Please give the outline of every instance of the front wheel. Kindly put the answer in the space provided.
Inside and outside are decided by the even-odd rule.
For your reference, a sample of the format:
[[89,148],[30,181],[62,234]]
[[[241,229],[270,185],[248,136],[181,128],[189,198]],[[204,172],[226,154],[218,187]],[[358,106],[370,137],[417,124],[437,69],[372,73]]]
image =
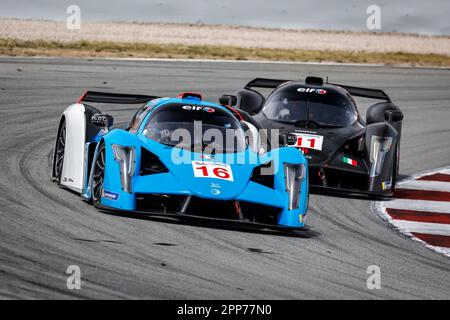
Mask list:
[[96,159],[94,161],[93,173],[93,177],[91,186],[92,194],[92,200],[94,205],[99,205],[101,198],[103,194],[104,186],[105,160],[105,146],[103,143],[99,146]]
[[62,175],[64,159],[65,148],[66,138],[66,124],[64,120],[62,121],[58,134],[55,150],[53,168],[53,175],[57,182],[60,183]]
[[392,190],[396,189],[395,188],[398,177],[399,171],[399,158],[400,154],[398,146],[396,149],[396,154],[395,159],[393,164],[392,177]]

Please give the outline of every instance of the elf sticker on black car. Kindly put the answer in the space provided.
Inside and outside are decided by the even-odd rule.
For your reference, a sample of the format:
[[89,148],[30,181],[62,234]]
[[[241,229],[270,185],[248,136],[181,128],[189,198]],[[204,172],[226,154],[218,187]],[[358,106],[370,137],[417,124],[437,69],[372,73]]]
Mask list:
[[307,93],[315,93],[320,94],[322,95],[327,93],[328,92],[324,89],[308,88],[298,88],[297,90],[298,92]]

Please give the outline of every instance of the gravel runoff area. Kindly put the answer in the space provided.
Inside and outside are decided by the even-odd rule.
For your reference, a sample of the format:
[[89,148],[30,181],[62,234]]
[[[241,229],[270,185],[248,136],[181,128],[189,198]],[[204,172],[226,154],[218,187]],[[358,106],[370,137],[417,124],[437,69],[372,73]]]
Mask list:
[[11,38],[23,40],[43,40],[67,42],[83,40],[92,41],[103,41],[195,45],[231,46],[251,48],[293,49],[320,50],[382,52],[403,52],[423,54],[438,54],[450,56],[450,36],[429,36],[406,34],[371,32],[364,33],[326,31],[271,29],[216,25],[177,24],[157,23],[121,22],[82,22],[81,29],[77,30],[71,30],[66,27],[66,22],[58,21],[6,19],[0,19],[0,38]]

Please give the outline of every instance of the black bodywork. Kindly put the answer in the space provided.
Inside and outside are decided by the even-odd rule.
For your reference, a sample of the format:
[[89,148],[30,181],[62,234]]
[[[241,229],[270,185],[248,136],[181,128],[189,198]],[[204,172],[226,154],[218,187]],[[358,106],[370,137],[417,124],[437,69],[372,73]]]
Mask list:
[[[237,91],[234,95],[224,95],[220,100],[222,104],[230,105],[238,110],[243,110],[244,116],[261,128],[268,129],[278,129],[283,137],[279,142],[301,149],[308,159],[309,163],[311,190],[335,191],[348,193],[366,194],[374,196],[384,196],[392,194],[398,174],[399,166],[400,142],[403,114],[383,90],[354,87],[323,82],[322,78],[308,77],[305,82],[297,81],[258,78],[251,81],[242,89]],[[354,96],[380,100],[369,108],[365,120],[360,116]],[[272,89],[267,98],[261,93],[261,89]]]

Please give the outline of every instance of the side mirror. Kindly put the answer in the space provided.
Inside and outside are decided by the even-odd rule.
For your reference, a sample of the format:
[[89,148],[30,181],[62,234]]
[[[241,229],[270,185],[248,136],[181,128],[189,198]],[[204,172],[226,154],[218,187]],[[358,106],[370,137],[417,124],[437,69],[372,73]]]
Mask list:
[[402,112],[398,110],[386,110],[385,117],[385,118],[389,123],[396,122],[403,120],[403,116],[404,117]]
[[104,128],[107,130],[113,125],[113,117],[107,114],[95,114],[91,117],[91,121],[95,126],[99,127]]
[[237,100],[235,106],[237,108],[246,112],[250,115],[254,115],[260,112],[263,107],[265,100],[264,96],[260,93],[254,90],[250,89],[245,89],[245,88],[237,91],[235,94]]
[[222,105],[226,105],[233,106],[237,104],[237,97],[233,95],[231,95],[223,94],[219,99],[220,104]]
[[282,146],[290,146],[295,145],[295,144],[297,140],[297,136],[293,134],[287,133],[280,133],[279,136],[279,144]]
[[395,105],[391,103],[387,103],[381,102],[383,103],[378,103],[373,105],[369,107],[366,113],[366,120],[367,124],[386,122],[391,123],[400,122],[403,118],[403,114],[399,108]]

